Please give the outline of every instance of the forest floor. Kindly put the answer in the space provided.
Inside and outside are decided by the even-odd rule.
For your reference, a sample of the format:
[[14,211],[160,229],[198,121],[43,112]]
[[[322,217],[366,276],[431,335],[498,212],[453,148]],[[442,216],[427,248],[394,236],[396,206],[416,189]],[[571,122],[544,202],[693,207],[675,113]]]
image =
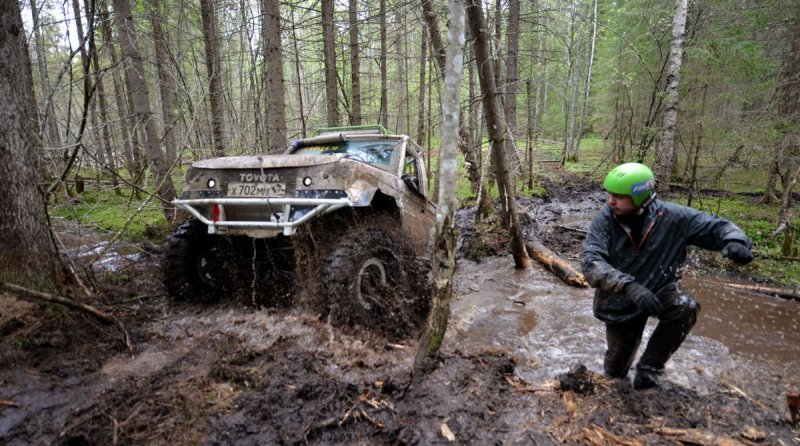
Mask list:
[[[58,306],[37,304],[0,294],[0,444],[114,445],[119,444],[240,444],[244,445],[291,444],[598,444],[642,445],[651,444],[800,444],[800,429],[791,425],[787,411],[776,410],[726,385],[703,394],[667,381],[661,389],[634,392],[629,381],[612,380],[581,368],[543,383],[527,383],[514,372],[519,360],[510,352],[488,346],[478,355],[445,345],[437,369],[410,385],[416,342],[391,343],[369,333],[336,329],[313,315],[292,309],[255,309],[234,301],[202,306],[172,303],[163,296],[159,270],[160,253],[155,247],[115,246],[105,264],[98,262],[93,270],[93,297],[71,296],[108,311],[125,323],[134,350],[127,350],[117,327],[100,323],[90,316]],[[58,233],[79,267],[104,246],[104,237],[62,224]],[[562,184],[546,183],[549,200],[596,206],[596,184],[576,178]],[[581,246],[579,233],[567,230],[541,236],[546,245],[566,258],[574,259]],[[463,250],[470,248],[476,230],[462,217]],[[480,252],[501,255],[502,240]],[[469,286],[469,277],[460,277],[460,286]],[[529,233],[537,222],[527,221]]]

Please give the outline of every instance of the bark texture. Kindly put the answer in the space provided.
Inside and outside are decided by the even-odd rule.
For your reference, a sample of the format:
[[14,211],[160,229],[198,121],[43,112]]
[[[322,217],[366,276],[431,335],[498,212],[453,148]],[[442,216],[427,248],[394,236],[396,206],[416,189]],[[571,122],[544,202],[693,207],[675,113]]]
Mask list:
[[215,7],[214,0],[200,0],[203,36],[204,40],[205,57],[208,80],[209,98],[211,110],[213,149],[215,156],[224,156],[226,152],[226,143],[225,139],[223,97],[221,70],[221,66],[219,54]]
[[0,0],[0,61],[0,123],[0,176],[4,179],[0,184],[0,193],[4,198],[3,217],[0,221],[0,242],[3,248],[0,252],[0,282],[11,281],[41,290],[54,290],[59,281],[57,273],[57,256],[48,231],[44,196],[37,186],[41,181],[37,149],[38,145],[33,87],[26,40],[18,2],[14,0]]
[[114,8],[119,37],[123,53],[124,63],[129,85],[135,119],[141,128],[144,139],[143,143],[147,155],[149,166],[166,219],[170,222],[174,217],[174,208],[171,202],[175,197],[175,188],[169,175],[169,171],[164,154],[160,146],[156,125],[152,115],[147,86],[144,76],[145,71],[141,54],[138,48],[129,0],[114,0]]
[[333,24],[334,6],[333,0],[321,0],[322,12],[323,48],[324,57],[325,73],[326,108],[327,114],[327,125],[331,126],[335,126],[339,125],[339,117],[337,85],[337,72],[335,54],[334,28]]
[[656,172],[656,189],[665,197],[669,192],[669,180],[675,160],[675,133],[678,111],[678,92],[683,51],[683,43],[686,25],[688,0],[676,0],[669,57],[667,69],[666,90],[666,105],[661,139],[658,150]]
[[499,103],[493,70],[493,65],[490,60],[489,43],[489,38],[484,19],[481,3],[477,0],[469,0],[467,11],[471,31],[475,37],[475,50],[476,62],[479,68],[479,80],[483,97],[483,104],[488,133],[492,146],[491,153],[498,188],[501,192],[500,200],[509,225],[512,254],[517,268],[530,268],[531,262],[525,248],[516,201],[514,195],[514,173],[510,170],[506,145],[507,129]]
[[349,17],[350,33],[349,37],[350,41],[351,86],[352,102],[351,106],[352,112],[351,125],[360,125],[362,120],[361,101],[360,72],[359,40],[358,23],[358,0],[349,0]]
[[278,0],[262,0],[263,25],[262,36],[264,42],[265,62],[265,77],[268,114],[268,152],[273,153],[281,153],[286,147],[287,132],[285,106],[285,91],[283,71],[283,64],[281,43],[280,6]]
[[[457,233],[454,224],[454,213],[458,206],[456,195],[457,165],[457,148],[459,140],[460,104],[460,89],[463,71],[463,59],[465,38],[464,27],[464,0],[451,0],[444,88],[442,101],[443,121],[439,168],[440,183],[437,210],[435,252],[432,260],[433,282],[432,310],[425,330],[421,339],[415,362],[415,371],[424,372],[428,365],[437,355],[446,331],[452,295],[452,278],[454,273]],[[418,378],[422,373],[414,373]]]

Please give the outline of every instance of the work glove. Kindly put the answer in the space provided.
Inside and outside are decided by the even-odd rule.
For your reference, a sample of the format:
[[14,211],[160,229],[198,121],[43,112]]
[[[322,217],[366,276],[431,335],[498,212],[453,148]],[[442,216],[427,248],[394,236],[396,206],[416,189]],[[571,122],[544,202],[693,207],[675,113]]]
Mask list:
[[661,313],[663,306],[657,296],[646,287],[635,282],[629,282],[623,289],[624,294],[641,309],[644,314],[655,316]]
[[735,241],[731,241],[726,244],[721,253],[724,256],[739,264],[744,265],[750,263],[754,258],[754,257],[750,249],[742,243]]

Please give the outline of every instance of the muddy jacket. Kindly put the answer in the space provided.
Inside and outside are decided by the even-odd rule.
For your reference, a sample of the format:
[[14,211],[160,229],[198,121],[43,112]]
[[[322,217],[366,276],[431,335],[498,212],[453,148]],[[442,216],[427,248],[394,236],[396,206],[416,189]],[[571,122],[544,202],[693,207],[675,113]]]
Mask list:
[[582,271],[590,285],[597,288],[594,301],[594,315],[607,323],[621,322],[637,316],[640,309],[622,293],[623,286],[634,280],[657,294],[665,287],[674,285],[680,277],[679,269],[686,258],[687,246],[691,245],[710,250],[721,250],[728,241],[738,241],[750,247],[751,243],[743,231],[734,224],[722,218],[711,216],[696,209],[656,200],[646,208],[640,244],[636,247],[630,233],[630,228],[615,217],[608,206],[604,207],[592,222],[590,230],[584,242],[581,257]]

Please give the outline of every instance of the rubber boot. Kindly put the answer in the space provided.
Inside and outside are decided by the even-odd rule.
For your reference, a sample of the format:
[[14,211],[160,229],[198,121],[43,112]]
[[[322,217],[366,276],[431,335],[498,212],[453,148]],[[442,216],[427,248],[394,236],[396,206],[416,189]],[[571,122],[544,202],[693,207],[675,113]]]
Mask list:
[[659,370],[646,366],[639,365],[637,368],[637,372],[633,384],[635,390],[643,390],[655,388],[659,388],[661,375],[663,374],[663,370]]

